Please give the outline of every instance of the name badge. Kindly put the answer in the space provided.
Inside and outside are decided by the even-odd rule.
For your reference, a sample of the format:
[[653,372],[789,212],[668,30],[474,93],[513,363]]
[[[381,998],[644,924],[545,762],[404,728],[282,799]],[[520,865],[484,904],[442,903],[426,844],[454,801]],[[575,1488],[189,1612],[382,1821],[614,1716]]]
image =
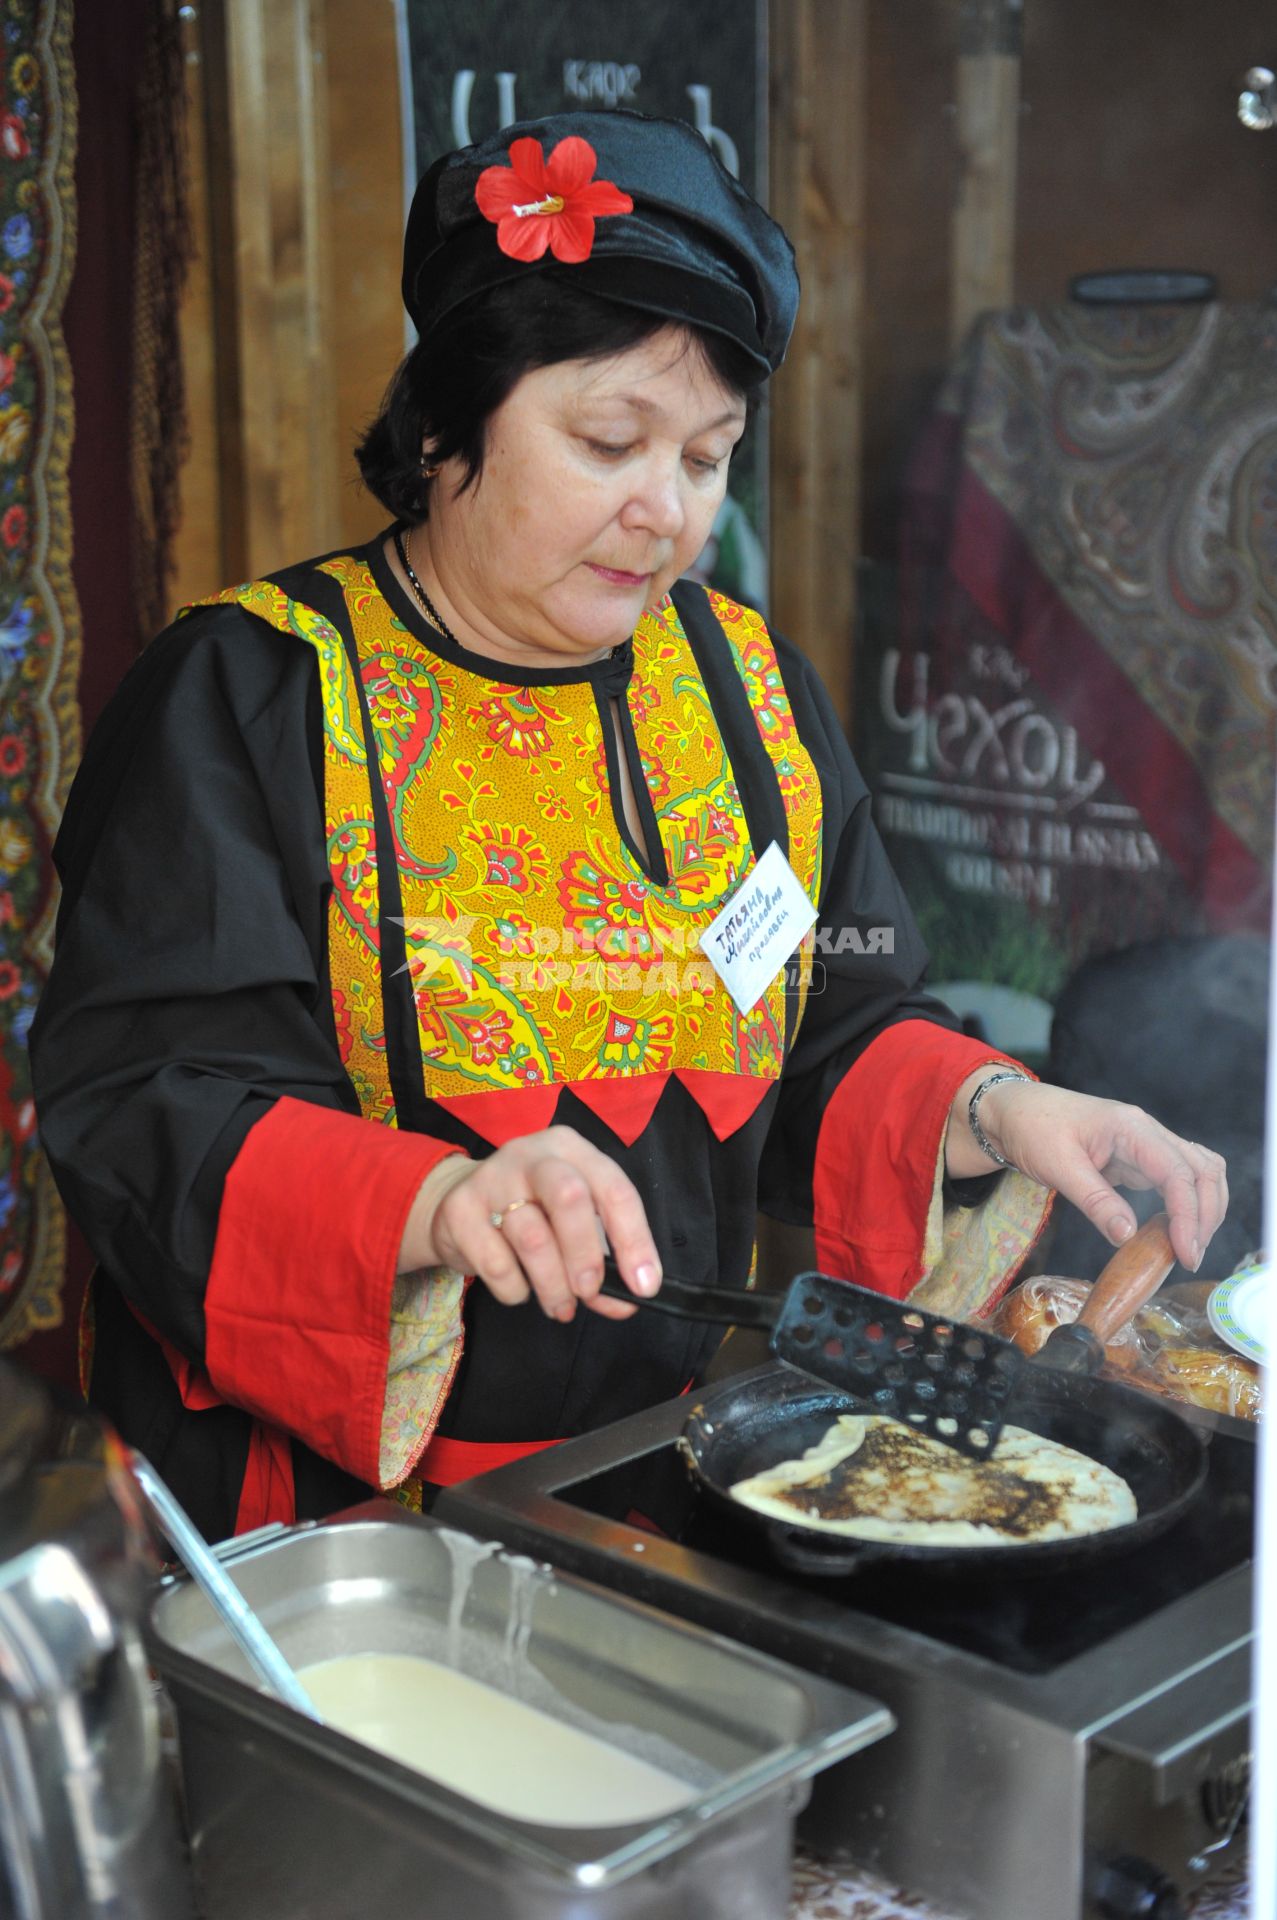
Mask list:
[[702,935],[699,943],[742,1014],[754,1007],[817,918],[817,912],[778,845],[772,842],[749,874]]

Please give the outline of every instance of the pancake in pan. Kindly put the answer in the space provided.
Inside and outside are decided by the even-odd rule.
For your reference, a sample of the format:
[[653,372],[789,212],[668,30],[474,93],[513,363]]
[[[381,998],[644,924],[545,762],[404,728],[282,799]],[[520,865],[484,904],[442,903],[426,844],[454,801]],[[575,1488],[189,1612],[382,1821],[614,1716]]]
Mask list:
[[1075,1537],[1134,1522],[1137,1516],[1136,1500],[1126,1482],[1105,1466],[1078,1451],[1021,1428],[1005,1426],[993,1460],[971,1460],[923,1434],[879,1415],[844,1415],[799,1459],[787,1461],[731,1487],[732,1497],[770,1517],[840,1535],[907,1546],[947,1548],[1013,1546]]

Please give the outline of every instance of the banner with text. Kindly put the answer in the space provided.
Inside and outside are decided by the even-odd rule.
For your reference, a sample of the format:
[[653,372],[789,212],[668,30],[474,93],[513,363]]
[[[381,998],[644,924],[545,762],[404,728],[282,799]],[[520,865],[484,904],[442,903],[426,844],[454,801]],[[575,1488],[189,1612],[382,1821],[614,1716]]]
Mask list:
[[1039,1062],[1048,1050],[1051,1005],[1070,974],[1091,955],[1165,934],[1199,931],[1202,910],[1153,829],[1088,745],[1077,714],[1056,704],[1027,666],[968,602],[960,617],[951,597],[944,643],[927,649],[900,645],[898,578],[891,568],[862,568],[857,666],[856,753],[874,796],[874,817],[932,955],[931,979],[958,1011],[977,1013],[989,1040]]

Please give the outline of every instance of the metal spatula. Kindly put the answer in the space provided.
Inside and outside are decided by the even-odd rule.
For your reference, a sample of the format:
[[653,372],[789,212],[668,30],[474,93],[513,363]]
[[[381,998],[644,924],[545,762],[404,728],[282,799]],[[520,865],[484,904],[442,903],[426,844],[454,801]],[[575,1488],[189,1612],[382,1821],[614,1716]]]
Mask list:
[[[1013,1343],[973,1325],[948,1319],[819,1272],[800,1274],[783,1294],[698,1286],[666,1277],[657,1296],[641,1300],[627,1288],[611,1261],[607,1261],[603,1290],[607,1295],[676,1317],[766,1331],[773,1356],[834,1386],[868,1410],[901,1421],[972,1458],[989,1458],[1002,1434],[1007,1404],[1029,1359]],[[1164,1213],[1146,1224],[1104,1267],[1076,1324],[1053,1331],[1037,1360],[1067,1371],[1096,1372],[1104,1357],[1104,1344],[1154,1292],[1174,1263]]]

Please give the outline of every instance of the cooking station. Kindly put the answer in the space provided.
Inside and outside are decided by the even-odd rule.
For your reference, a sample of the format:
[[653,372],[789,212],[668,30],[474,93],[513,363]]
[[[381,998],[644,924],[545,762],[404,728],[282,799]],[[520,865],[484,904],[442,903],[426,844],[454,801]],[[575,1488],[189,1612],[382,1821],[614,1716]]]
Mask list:
[[1176,1920],[1181,1896],[1229,1860],[1245,1805],[1249,1745],[1254,1445],[1233,1423],[1200,1416],[1209,1444],[1209,1477],[1200,1498],[1164,1535],[1125,1556],[1034,1574],[964,1577],[880,1564],[849,1577],[806,1577],[781,1568],[760,1529],[733,1525],[696,1492],[677,1446],[693,1402],[684,1397],[446,1491],[435,1509],[438,1518],[636,1597],[880,1699],[897,1719],[897,1731],[819,1777],[800,1831],[815,1848],[844,1850],[862,1865],[976,1920]]

